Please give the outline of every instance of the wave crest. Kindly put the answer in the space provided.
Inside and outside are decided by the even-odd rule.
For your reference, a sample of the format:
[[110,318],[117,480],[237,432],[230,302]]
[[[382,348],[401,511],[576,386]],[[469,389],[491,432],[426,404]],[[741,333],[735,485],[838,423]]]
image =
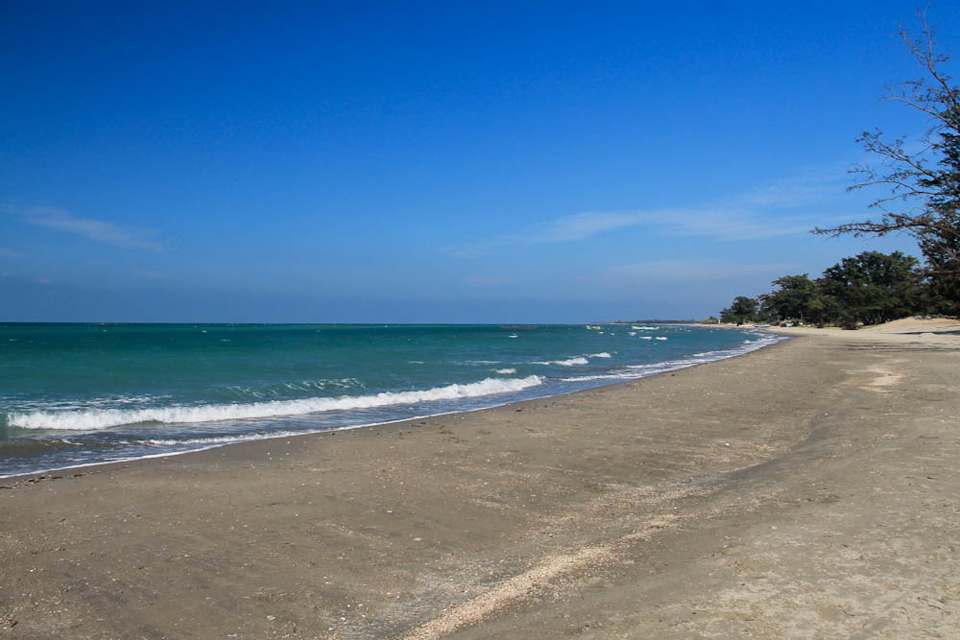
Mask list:
[[27,429],[89,431],[140,423],[195,423],[245,419],[285,417],[330,411],[375,408],[397,405],[485,396],[519,391],[543,384],[543,378],[534,375],[523,378],[488,378],[478,382],[466,384],[454,384],[420,391],[386,392],[373,395],[326,398],[318,397],[294,400],[281,400],[241,404],[218,404],[194,406],[177,405],[158,408],[128,409],[102,409],[71,411],[38,411],[8,414],[7,425]]
[[531,364],[549,365],[570,366],[590,364],[585,357],[579,356],[563,360],[553,361],[537,361]]
[[609,352],[602,352],[601,353],[589,354],[582,356],[577,356],[562,360],[550,361],[537,361],[530,364],[549,365],[568,366],[585,365],[589,364],[588,358],[600,358],[604,359],[613,357]]

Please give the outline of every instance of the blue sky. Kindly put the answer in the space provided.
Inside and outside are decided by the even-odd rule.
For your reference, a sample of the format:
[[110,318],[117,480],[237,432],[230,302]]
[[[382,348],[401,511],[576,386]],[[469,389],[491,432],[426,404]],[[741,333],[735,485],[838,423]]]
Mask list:
[[[503,322],[565,322],[660,317],[706,317],[740,294],[762,294],[776,277],[790,273],[817,274],[841,258],[867,249],[917,251],[910,239],[827,239],[808,234],[810,228],[863,218],[870,194],[846,193],[851,166],[866,159],[853,141],[864,128],[918,136],[927,123],[908,109],[880,101],[885,87],[920,74],[897,35],[898,22],[916,28],[916,4],[905,2],[712,3],[443,2],[289,3],[4,3],[0,18],[0,321]],[[927,13],[946,52],[957,53],[960,5],[935,1]]]

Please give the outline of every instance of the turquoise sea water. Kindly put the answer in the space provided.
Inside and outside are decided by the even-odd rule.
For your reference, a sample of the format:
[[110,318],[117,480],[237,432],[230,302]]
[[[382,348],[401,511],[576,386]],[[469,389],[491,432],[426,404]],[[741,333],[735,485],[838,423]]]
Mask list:
[[776,341],[777,337],[744,331],[668,325],[542,326],[530,327],[370,325],[168,325],[0,324],[0,477],[57,468],[190,451],[237,441],[364,425],[447,412],[469,410],[607,384],[740,354]]

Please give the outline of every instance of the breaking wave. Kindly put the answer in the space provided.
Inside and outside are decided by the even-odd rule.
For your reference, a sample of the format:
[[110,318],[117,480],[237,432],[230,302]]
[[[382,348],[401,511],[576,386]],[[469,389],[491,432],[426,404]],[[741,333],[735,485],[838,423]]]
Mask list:
[[590,364],[588,358],[611,358],[612,354],[605,352],[600,352],[602,353],[591,354],[584,356],[578,356],[563,360],[549,361],[537,361],[530,364],[567,366],[586,365]]
[[134,409],[104,409],[57,411],[37,411],[9,414],[6,422],[10,426],[28,429],[90,431],[125,425],[144,423],[198,423],[233,420],[295,416],[321,412],[375,408],[435,401],[452,400],[514,392],[541,385],[545,380],[539,376],[529,376],[524,378],[489,378],[471,384],[454,384],[420,391],[388,392],[362,396],[320,397],[247,403],[219,404],[192,406],[176,405],[165,407]]

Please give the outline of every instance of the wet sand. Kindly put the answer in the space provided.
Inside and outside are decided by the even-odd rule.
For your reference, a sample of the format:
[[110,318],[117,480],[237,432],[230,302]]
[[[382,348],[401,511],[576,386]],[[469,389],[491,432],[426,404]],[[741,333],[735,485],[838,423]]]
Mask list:
[[947,329],[903,333],[794,331],[798,338],[746,356],[619,385],[483,411],[338,433],[243,444],[177,457],[0,480],[0,638],[465,638],[824,637],[958,637],[960,590],[960,334]]

